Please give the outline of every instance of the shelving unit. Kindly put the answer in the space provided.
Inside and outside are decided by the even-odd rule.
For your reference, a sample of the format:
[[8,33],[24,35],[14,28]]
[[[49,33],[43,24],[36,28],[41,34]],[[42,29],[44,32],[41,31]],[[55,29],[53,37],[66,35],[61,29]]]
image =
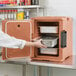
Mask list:
[[[40,16],[38,15],[41,8],[42,11],[43,9],[43,17],[44,15],[44,8],[42,6],[38,5],[28,5],[24,6],[6,6],[0,7],[0,10],[13,10],[24,9],[22,10],[26,11],[26,15],[30,16],[28,15],[30,15],[30,10],[35,9],[36,9],[36,16]],[[3,11],[3,13],[4,13],[4,12]]]
[[8,6],[0,7],[0,9],[21,9],[19,8],[28,9],[33,9],[42,8],[43,10],[43,7],[39,5],[28,5],[24,6]]

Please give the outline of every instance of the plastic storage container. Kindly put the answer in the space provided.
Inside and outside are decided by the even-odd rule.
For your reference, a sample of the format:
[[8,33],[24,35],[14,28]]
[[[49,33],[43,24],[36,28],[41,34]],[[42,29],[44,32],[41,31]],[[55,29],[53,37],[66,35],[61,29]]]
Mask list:
[[42,38],[42,43],[48,47],[53,47],[57,45],[57,39],[59,38],[55,37],[44,37],[46,38]]
[[58,26],[40,26],[40,33],[58,33]]
[[57,55],[57,48],[40,48],[40,54],[48,54],[51,55],[49,54],[56,55]]

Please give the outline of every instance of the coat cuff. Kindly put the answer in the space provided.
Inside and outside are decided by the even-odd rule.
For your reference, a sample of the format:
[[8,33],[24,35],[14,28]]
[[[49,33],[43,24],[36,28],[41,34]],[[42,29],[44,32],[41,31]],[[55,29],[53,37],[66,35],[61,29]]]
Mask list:
[[21,44],[19,48],[22,49],[25,47],[26,43],[26,41],[25,40],[21,40]]

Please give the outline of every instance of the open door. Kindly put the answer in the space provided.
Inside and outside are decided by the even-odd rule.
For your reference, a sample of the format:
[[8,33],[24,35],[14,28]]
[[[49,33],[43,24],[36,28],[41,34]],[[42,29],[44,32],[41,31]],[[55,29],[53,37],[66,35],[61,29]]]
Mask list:
[[[2,23],[2,29],[3,31],[11,36],[13,36],[19,39],[24,39],[22,40],[30,41],[31,37],[31,32],[32,34],[31,27],[31,21],[29,20],[17,21],[19,20],[4,20]],[[25,47],[22,49],[14,49],[10,48],[12,49],[8,48],[3,48],[2,53],[3,60],[5,60],[13,58],[23,58],[29,56],[30,56],[30,47]]]

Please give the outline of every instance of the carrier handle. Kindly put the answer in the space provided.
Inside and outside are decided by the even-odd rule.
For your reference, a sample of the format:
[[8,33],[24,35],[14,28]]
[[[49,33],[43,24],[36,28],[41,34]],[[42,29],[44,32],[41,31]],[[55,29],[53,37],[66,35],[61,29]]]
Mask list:
[[63,48],[67,47],[67,31],[63,30],[61,33],[61,48]]

